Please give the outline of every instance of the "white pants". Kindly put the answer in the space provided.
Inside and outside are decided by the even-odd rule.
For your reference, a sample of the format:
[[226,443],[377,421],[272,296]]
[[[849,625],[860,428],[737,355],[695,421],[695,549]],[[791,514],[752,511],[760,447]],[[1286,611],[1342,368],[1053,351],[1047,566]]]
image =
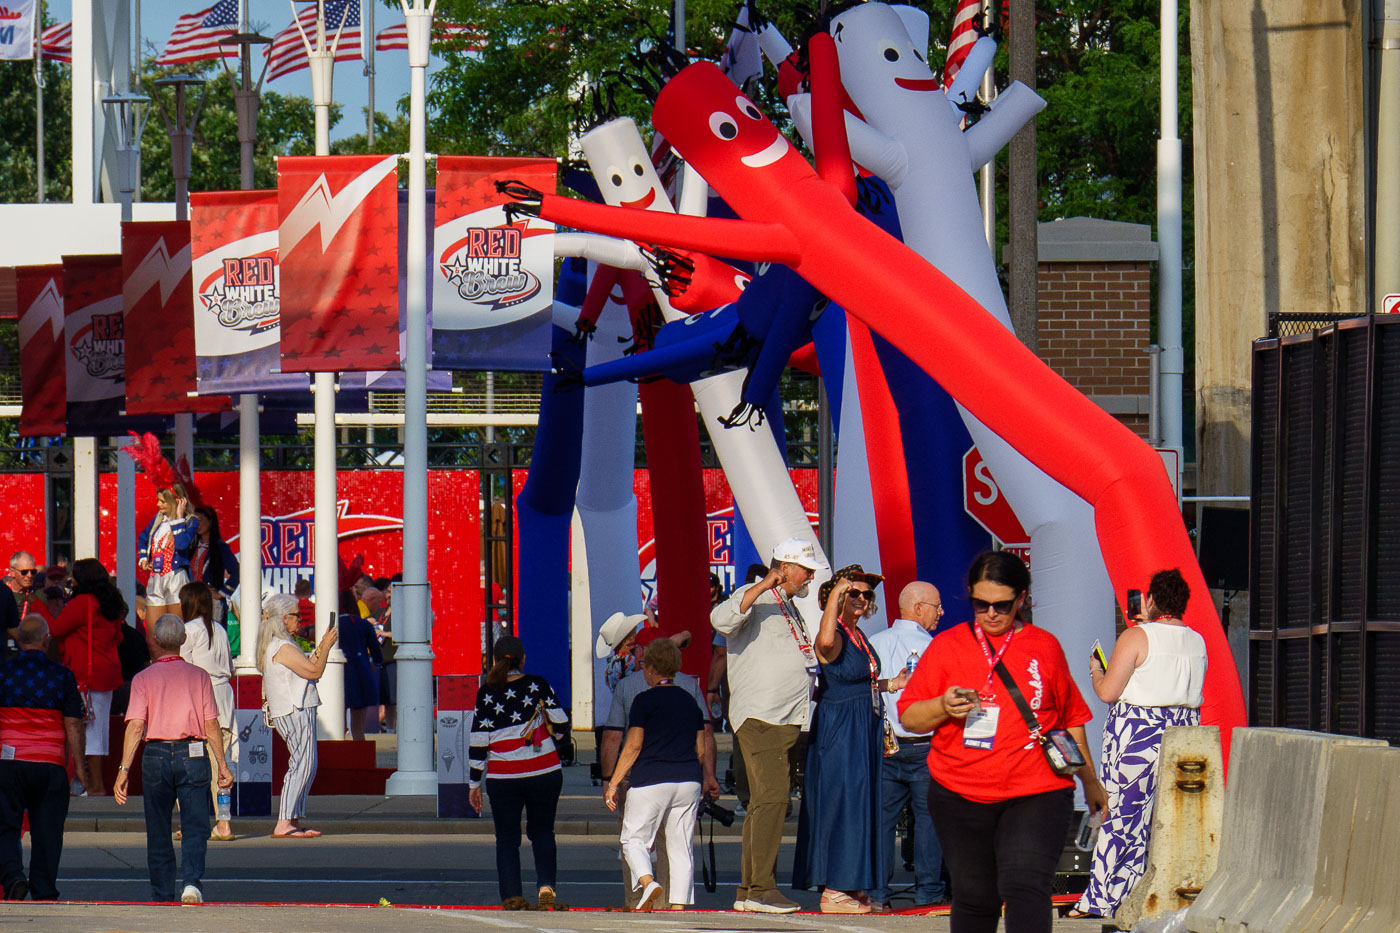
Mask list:
[[106,756],[109,752],[110,715],[113,691],[88,691],[94,717],[85,727],[85,753],[90,756]]
[[650,849],[658,830],[664,822],[666,851],[669,862],[669,876],[665,884],[671,904],[693,904],[693,839],[701,786],[696,782],[658,784],[628,788],[621,837],[623,854],[629,868],[633,887],[638,887],[639,876],[653,873]]

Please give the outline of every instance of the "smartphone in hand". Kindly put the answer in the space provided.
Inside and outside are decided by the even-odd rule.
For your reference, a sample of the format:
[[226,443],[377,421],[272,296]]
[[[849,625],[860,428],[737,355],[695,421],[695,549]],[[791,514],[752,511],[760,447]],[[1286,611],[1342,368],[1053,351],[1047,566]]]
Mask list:
[[1142,615],[1142,594],[1141,590],[1131,589],[1127,591],[1127,619],[1136,620]]
[[954,688],[954,692],[959,696],[973,704],[974,710],[981,710],[981,705],[980,698],[976,690],[969,688],[962,688]]

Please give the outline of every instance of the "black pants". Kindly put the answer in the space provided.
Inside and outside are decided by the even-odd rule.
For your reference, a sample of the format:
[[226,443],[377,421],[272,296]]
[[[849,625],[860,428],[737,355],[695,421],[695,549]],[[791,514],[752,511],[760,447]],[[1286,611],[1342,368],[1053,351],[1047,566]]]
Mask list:
[[484,782],[494,824],[499,892],[502,902],[511,897],[524,896],[520,852],[522,810],[525,816],[525,833],[531,842],[537,878],[537,886],[555,888],[557,879],[557,848],[554,831],[555,817],[562,786],[562,771],[555,771],[523,778],[493,779],[488,776]]
[[928,792],[929,807],[952,883],[951,933],[995,933],[1004,902],[1007,933],[1050,933],[1052,926],[1051,896],[1056,865],[1065,845],[1073,806],[1073,789],[1064,789],[987,804],[975,802],[954,793],[933,779]]
[[0,885],[6,887],[25,876],[22,859],[21,830],[25,811],[29,815],[32,850],[29,877],[30,896],[36,900],[57,900],[59,896],[56,881],[62,848],[64,826],[69,807],[69,784],[64,767],[48,763],[5,760],[0,762]]

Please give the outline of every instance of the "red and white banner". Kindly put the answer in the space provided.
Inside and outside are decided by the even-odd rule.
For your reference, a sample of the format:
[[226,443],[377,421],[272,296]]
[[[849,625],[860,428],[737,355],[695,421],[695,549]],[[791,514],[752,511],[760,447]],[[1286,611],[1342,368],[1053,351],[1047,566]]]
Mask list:
[[22,405],[19,429],[20,436],[55,436],[66,432],[66,395],[64,339],[65,333],[62,264],[16,267],[16,280]]
[[122,226],[123,305],[125,342],[126,412],[134,414],[172,414],[182,412],[214,412],[230,408],[231,400],[226,396],[192,397],[197,390],[191,271],[190,223],[183,221],[126,222]]
[[191,193],[191,210],[194,328],[198,390],[202,394],[221,393],[305,391],[310,387],[307,375],[280,372],[280,271],[277,236],[278,216],[276,190]]
[[126,429],[120,423],[124,400],[125,343],[122,304],[122,258],[119,254],[63,256],[65,332],[65,369],[68,433],[75,436],[119,435]]
[[279,249],[282,267],[282,298],[281,367],[284,372],[335,372],[396,369],[399,365],[398,237],[397,232],[397,156],[358,156],[283,157],[278,160]]
[[495,369],[547,371],[551,346],[554,267],[553,225],[537,218],[523,218],[508,225],[504,206],[514,200],[496,190],[496,181],[515,180],[550,194],[557,188],[555,160],[539,159],[442,156],[438,160],[432,270],[433,365],[448,369],[490,370]]

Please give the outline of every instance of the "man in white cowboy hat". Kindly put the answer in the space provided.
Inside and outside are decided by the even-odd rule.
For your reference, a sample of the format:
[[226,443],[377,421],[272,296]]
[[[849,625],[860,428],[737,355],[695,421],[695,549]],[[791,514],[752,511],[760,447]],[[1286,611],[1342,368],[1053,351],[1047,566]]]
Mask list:
[[830,568],[811,540],[793,537],[780,542],[773,550],[769,573],[759,582],[739,588],[711,611],[712,627],[727,639],[727,675],[731,693],[729,716],[747,768],[750,796],[742,837],[741,878],[734,905],[736,910],[782,913],[796,912],[800,905],[777,892],[776,861],[789,799],[789,755],[809,723],[809,708],[819,670],[809,631],[793,599],[805,596],[814,574]]
[[602,624],[595,646],[595,654],[598,659],[606,659],[604,676],[609,692],[614,691],[622,678],[641,669],[639,653],[636,649],[636,633],[647,620],[644,614],[627,614],[620,611],[614,613]]

